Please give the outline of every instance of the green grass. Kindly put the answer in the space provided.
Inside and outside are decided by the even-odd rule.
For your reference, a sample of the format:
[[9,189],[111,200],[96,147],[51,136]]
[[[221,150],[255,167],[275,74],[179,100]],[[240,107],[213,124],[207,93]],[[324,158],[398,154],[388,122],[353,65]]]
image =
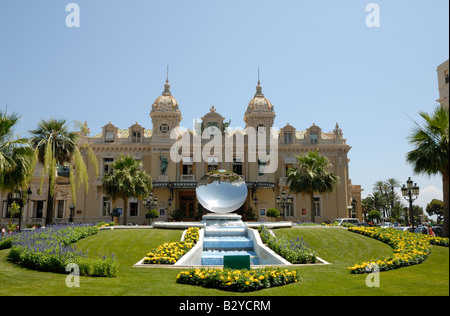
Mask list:
[[197,296],[220,295],[228,296],[251,295],[277,296],[336,295],[449,295],[449,248],[433,246],[429,257],[423,264],[380,273],[380,288],[368,288],[365,281],[367,276],[351,274],[346,268],[356,263],[392,254],[392,249],[382,242],[338,228],[316,227],[305,227],[276,230],[277,236],[302,237],[318,252],[318,256],[332,264],[328,265],[304,266],[295,268],[303,280],[294,284],[242,294],[202,288],[197,286],[184,285],[175,283],[179,269],[146,268],[135,268],[131,266],[164,242],[180,240],[182,232],[174,230],[122,230],[102,231],[77,243],[77,248],[88,252],[90,256],[113,253],[119,258],[119,272],[116,278],[80,277],[80,288],[68,288],[65,282],[67,275],[32,271],[6,261],[9,250],[0,250],[0,295],[119,295]]

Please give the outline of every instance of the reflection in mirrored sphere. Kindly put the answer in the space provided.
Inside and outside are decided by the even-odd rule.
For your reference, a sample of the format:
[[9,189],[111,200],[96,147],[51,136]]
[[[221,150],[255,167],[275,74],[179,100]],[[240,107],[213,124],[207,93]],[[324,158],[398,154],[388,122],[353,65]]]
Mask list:
[[216,170],[204,175],[200,180],[197,185],[196,191],[197,199],[204,208],[215,213],[226,214],[237,210],[243,205],[247,197],[247,186],[241,177],[234,173],[224,170]]

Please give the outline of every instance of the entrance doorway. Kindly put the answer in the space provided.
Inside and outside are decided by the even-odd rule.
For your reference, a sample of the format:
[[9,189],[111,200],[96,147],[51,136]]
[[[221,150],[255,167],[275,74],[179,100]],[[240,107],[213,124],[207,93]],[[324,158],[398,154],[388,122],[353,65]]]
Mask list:
[[195,221],[196,209],[196,205],[197,203],[196,198],[195,191],[189,191],[185,192],[180,192],[179,198],[180,200],[180,211],[182,218],[182,220],[187,221]]

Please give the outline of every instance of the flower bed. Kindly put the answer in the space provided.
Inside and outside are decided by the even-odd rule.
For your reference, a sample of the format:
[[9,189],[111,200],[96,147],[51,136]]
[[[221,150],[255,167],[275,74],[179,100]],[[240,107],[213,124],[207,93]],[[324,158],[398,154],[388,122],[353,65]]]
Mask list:
[[293,264],[297,264],[316,263],[317,259],[316,253],[310,249],[309,245],[301,239],[297,238],[292,240],[288,240],[285,238],[277,238],[273,236],[270,232],[267,227],[262,225],[258,227],[262,242],[266,244],[267,246],[288,261]]
[[298,282],[299,278],[295,270],[290,270],[278,268],[267,267],[262,269],[238,270],[218,268],[211,269],[207,268],[197,269],[193,269],[186,271],[180,272],[177,277],[177,283],[201,286],[207,288],[214,288],[222,290],[238,292],[246,292],[259,290],[265,288],[280,286],[292,283]]
[[11,249],[8,258],[12,261],[28,268],[43,271],[61,273],[66,273],[66,266],[70,263],[75,263],[79,266],[80,275],[95,276],[104,276],[111,277],[116,275],[118,264],[116,259],[112,256],[109,258],[104,257],[94,258],[89,258],[70,244],[79,240],[97,233],[99,229],[95,226],[81,225],[71,225],[61,226],[52,226],[32,231],[19,233],[13,236],[11,242]]
[[195,245],[199,238],[199,228],[193,227],[189,227],[186,232],[184,241],[180,242],[175,242],[165,243],[157,248],[156,250],[147,254],[143,261],[144,264],[174,264],[191,249]]
[[18,233],[14,233],[12,234],[5,234],[4,236],[0,236],[0,250],[7,249],[11,248],[12,244],[12,242],[17,234]]
[[394,256],[378,259],[372,259],[371,261],[358,264],[348,268],[352,273],[359,274],[372,272],[378,268],[380,272],[421,263],[426,260],[431,250],[430,243],[448,246],[448,238],[444,238],[434,237],[422,234],[413,233],[392,229],[386,229],[375,227],[348,227],[349,231],[361,234],[384,242],[390,245],[394,250]]
[[436,236],[424,235],[424,237],[431,243],[429,244],[440,246],[449,247],[449,238],[438,237]]

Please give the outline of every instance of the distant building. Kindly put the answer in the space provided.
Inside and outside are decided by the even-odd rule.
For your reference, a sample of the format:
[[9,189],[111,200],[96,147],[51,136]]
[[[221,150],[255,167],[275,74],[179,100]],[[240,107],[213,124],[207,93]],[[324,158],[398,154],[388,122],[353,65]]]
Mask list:
[[438,86],[439,92],[439,99],[435,100],[438,102],[445,108],[449,109],[449,60],[447,60],[437,67]]
[[[173,219],[188,221],[200,221],[203,211],[196,199],[195,190],[197,182],[204,174],[212,170],[221,169],[231,170],[240,175],[246,181],[248,189],[248,199],[238,212],[245,218],[251,218],[250,211],[256,216],[256,220],[270,220],[266,216],[268,208],[278,208],[285,219],[294,222],[310,221],[312,212],[317,223],[330,222],[335,218],[356,217],[362,220],[361,196],[362,188],[358,185],[353,185],[349,177],[349,164],[348,153],[351,148],[347,143],[337,122],[331,132],[324,132],[321,127],[314,124],[304,130],[298,130],[289,124],[278,130],[278,165],[275,172],[264,173],[264,161],[259,160],[252,162],[248,159],[251,149],[245,144],[241,149],[245,157],[234,156],[226,162],[224,155],[238,148],[222,148],[222,157],[212,155],[199,162],[190,154],[177,163],[170,158],[170,149],[177,140],[170,137],[171,131],[180,125],[182,118],[181,108],[171,92],[168,79],[162,93],[152,104],[150,114],[153,129],[147,129],[136,122],[127,129],[120,129],[110,122],[103,127],[102,133],[91,137],[82,135],[82,142],[88,142],[93,149],[98,160],[100,173],[96,179],[93,168],[87,162],[90,184],[87,194],[82,187],[77,193],[76,204],[72,206],[72,197],[67,175],[63,170],[59,170],[55,195],[54,222],[68,222],[71,205],[75,223],[93,223],[101,221],[111,222],[112,200],[102,192],[102,177],[111,170],[111,164],[122,155],[130,155],[142,162],[142,168],[152,175],[153,183],[153,195],[159,199],[156,208],[159,212],[159,221],[167,221]],[[314,195],[314,207],[312,211],[308,195],[294,195],[293,203],[284,209],[277,204],[276,197],[284,191],[289,195],[289,189],[286,179],[287,169],[296,163],[296,156],[306,153],[311,150],[317,150],[329,159],[332,165],[332,171],[339,176],[340,182],[331,193]],[[262,92],[262,86],[258,80],[255,95],[243,109],[246,128],[253,127],[258,133],[268,131],[273,127],[275,116],[275,108]],[[45,223],[47,188],[45,180],[42,194],[38,195],[40,170],[36,170],[36,175],[32,183],[30,199],[23,212],[23,225]],[[229,124],[213,105],[208,113],[204,115],[196,128],[202,131],[214,126],[222,133],[226,132]],[[135,199],[129,199],[127,222],[141,224],[149,222],[145,217],[147,209],[142,201]],[[1,226],[7,225],[9,219],[8,204],[4,194],[0,206]],[[123,201],[119,199],[116,206],[121,209]],[[209,140],[202,140],[202,147]],[[191,106],[190,111],[196,110]]]

